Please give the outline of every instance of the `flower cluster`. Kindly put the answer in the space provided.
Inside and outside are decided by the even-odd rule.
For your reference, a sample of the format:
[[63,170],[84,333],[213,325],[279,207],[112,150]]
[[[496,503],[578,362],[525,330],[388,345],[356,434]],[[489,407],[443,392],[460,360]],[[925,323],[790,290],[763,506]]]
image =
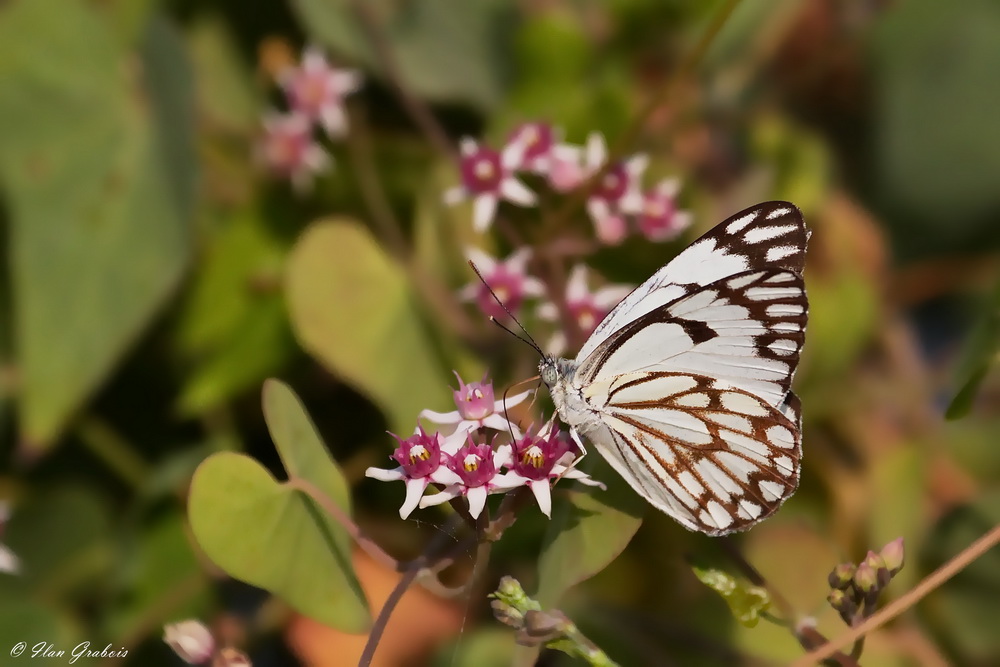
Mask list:
[[286,68],[277,74],[278,83],[284,91],[288,106],[287,113],[267,112],[263,119],[264,134],[259,149],[261,160],[273,174],[280,178],[288,178],[299,191],[308,188],[314,175],[330,168],[333,161],[315,137],[315,126],[321,127],[330,139],[338,139],[347,134],[348,124],[344,103],[345,97],[361,88],[361,76],[357,71],[333,68],[319,49],[310,47],[305,50],[300,64]]
[[[406,495],[399,511],[402,518],[406,518],[414,509],[439,504],[460,497],[466,499],[470,515],[475,518],[482,513],[488,494],[505,493],[521,486],[530,487],[542,512],[548,516],[551,510],[550,488],[554,481],[562,478],[573,479],[592,486],[604,486],[572,467],[582,450],[582,445],[565,435],[551,421],[535,433],[531,428],[524,434],[503,416],[504,401],[496,400],[492,383],[486,379],[466,384],[456,375],[460,387],[454,393],[456,410],[448,413],[424,410],[419,418],[447,428],[447,435],[437,431],[430,435],[421,425],[408,439],[395,436],[399,444],[392,457],[399,466],[393,469],[367,468],[366,476],[383,481],[405,481]],[[523,402],[532,392],[527,391],[508,398],[506,402],[508,408]],[[431,483],[439,487],[438,494],[424,495]],[[511,435],[512,441],[499,443],[505,432]]]
[[828,578],[831,590],[827,600],[839,614],[844,622],[852,627],[874,613],[881,592],[902,568],[904,563],[904,539],[900,537],[885,545],[879,553],[869,551],[865,559],[856,565],[848,562],[839,564],[832,570]]
[[680,182],[669,178],[644,192],[641,179],[648,164],[648,156],[640,154],[608,164],[608,151],[602,134],[595,132],[588,137],[585,147],[562,143],[560,130],[546,123],[530,122],[516,128],[502,148],[497,150],[465,137],[460,144],[460,165],[461,184],[445,192],[444,201],[451,205],[470,198],[474,201],[473,228],[480,233],[486,231],[492,223],[499,201],[504,200],[523,206],[535,206],[538,197],[517,177],[520,172],[543,176],[555,192],[567,192],[581,186],[599,171],[603,174],[587,195],[587,210],[592,220],[598,240],[604,244],[616,245],[626,238],[632,228],[650,241],[667,241],[677,237],[691,222],[690,212],[679,210],[676,201]]

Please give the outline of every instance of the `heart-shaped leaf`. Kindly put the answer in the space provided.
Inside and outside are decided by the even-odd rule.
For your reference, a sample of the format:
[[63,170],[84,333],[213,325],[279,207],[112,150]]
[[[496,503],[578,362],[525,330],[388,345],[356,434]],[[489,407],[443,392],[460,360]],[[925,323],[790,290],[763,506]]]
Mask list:
[[[346,632],[364,633],[370,620],[367,602],[351,563],[350,539],[345,530],[308,496],[287,483],[279,482],[253,458],[223,451],[208,458],[198,468],[192,482],[189,503],[191,525],[198,542],[212,560],[230,575],[276,594],[305,615]],[[286,385],[271,379],[264,387],[264,412],[273,438],[290,478],[305,480],[349,514],[349,491],[345,479],[330,457],[296,396]]]
[[313,224],[305,233],[291,253],[286,284],[289,309],[294,330],[302,345],[335,373],[366,394],[387,414],[391,426],[398,433],[410,433],[422,408],[447,409],[452,402],[443,358],[444,352],[428,331],[404,273],[381,249],[365,229],[353,221],[340,219]]

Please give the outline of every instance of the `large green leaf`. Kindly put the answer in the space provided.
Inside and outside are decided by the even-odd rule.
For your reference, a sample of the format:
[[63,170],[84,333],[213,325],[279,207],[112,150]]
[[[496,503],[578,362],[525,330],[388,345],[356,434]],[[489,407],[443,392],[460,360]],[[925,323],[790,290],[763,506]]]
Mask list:
[[192,149],[189,71],[176,35],[163,23],[155,22],[145,32],[139,54],[122,43],[97,5],[80,0],[7,3],[0,11],[0,171],[9,210],[14,330],[20,377],[20,423],[23,436],[30,445],[43,446],[55,440],[67,421],[108,374],[179,281],[189,254],[188,221],[193,203],[194,158]]
[[352,220],[337,219],[314,224],[304,234],[291,253],[287,277],[287,297],[293,328],[303,346],[336,374],[367,395],[386,412],[393,429],[402,434],[413,431],[418,413],[424,408],[445,409],[452,403],[441,352],[426,328],[404,273],[379,247],[367,231]]
[[590,488],[575,487],[565,499],[557,495],[553,504],[553,518],[545,539],[539,564],[539,586],[536,598],[544,608],[557,607],[562,596],[569,588],[601,571],[623,551],[641,524],[645,503],[604,461],[592,454],[585,464],[590,464],[590,474],[608,486],[606,491]]
[[[486,108],[496,106],[502,97],[506,69],[505,48],[512,25],[510,5],[502,0],[425,0],[404,3],[383,1],[367,3],[378,20],[405,83],[419,95],[437,101],[464,101]],[[294,0],[292,4],[306,29],[321,43],[377,72],[381,65],[348,0]]]
[[[210,457],[200,465],[193,479],[189,502],[190,520],[196,539],[211,559],[230,575],[276,594],[307,616],[347,632],[364,633],[370,620],[366,598],[353,571],[350,540],[344,528],[302,492],[274,479],[257,461],[243,455],[223,451]],[[297,398],[286,385],[272,380],[264,386],[264,413],[278,452],[290,478],[303,478],[338,505],[346,516],[350,513],[348,486],[330,456]]]

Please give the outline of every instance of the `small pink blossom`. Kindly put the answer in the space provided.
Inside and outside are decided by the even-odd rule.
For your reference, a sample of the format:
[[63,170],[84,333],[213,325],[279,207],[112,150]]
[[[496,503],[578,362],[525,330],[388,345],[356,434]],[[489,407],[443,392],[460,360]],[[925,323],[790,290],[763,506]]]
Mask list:
[[168,644],[175,654],[188,664],[198,665],[207,663],[214,655],[216,646],[214,637],[211,632],[202,622],[193,619],[165,626],[163,641]]
[[552,152],[557,143],[560,132],[549,124],[538,122],[530,122],[518,126],[511,134],[508,143],[518,144],[522,148],[520,161],[515,168],[544,175],[549,173],[552,161]]
[[500,152],[479,144],[470,138],[464,138],[460,143],[461,156],[460,165],[462,185],[445,191],[444,202],[451,206],[470,197],[474,200],[473,227],[478,233],[488,229],[494,218],[497,206],[501,199],[523,206],[533,206],[536,202],[535,194],[514,176],[514,171],[521,162],[525,147],[517,142],[511,142]]
[[682,232],[692,224],[692,217],[690,212],[677,210],[676,196],[680,187],[679,181],[675,179],[666,179],[644,194],[642,210],[637,217],[639,231],[648,240],[656,242],[673,240]]
[[620,245],[628,235],[628,224],[624,215],[617,213],[613,213],[601,219],[594,220],[595,229],[595,233],[598,240],[605,245],[614,246]]
[[400,444],[391,456],[400,466],[392,470],[370,467],[366,471],[365,476],[383,481],[394,481],[403,480],[406,484],[406,495],[399,511],[401,518],[405,519],[418,505],[423,494],[430,483],[449,484],[457,483],[461,480],[444,464],[445,457],[457,451],[465,437],[464,433],[444,439],[438,432],[430,436],[419,426],[415,433],[408,438],[402,439],[393,434]]
[[503,260],[497,260],[476,248],[466,248],[466,258],[475,264],[485,282],[476,280],[465,286],[459,293],[465,301],[475,301],[482,312],[489,316],[502,320],[508,317],[490,292],[491,288],[496,296],[512,313],[516,313],[521,306],[525,298],[543,296],[545,286],[537,279],[527,274],[527,264],[531,256],[531,249],[525,246]]
[[304,51],[300,67],[288,67],[277,75],[279,82],[286,92],[290,108],[308,118],[319,122],[330,137],[340,137],[346,134],[348,126],[344,105],[345,96],[358,90],[361,84],[361,75],[356,71],[331,67],[322,52],[315,48],[308,48]]
[[557,192],[565,192],[574,189],[583,183],[589,175],[583,164],[583,151],[582,147],[566,144],[558,144],[551,149],[548,177],[550,186]]
[[505,406],[509,408],[522,402],[531,394],[530,390],[508,397],[505,404],[503,400],[494,400],[493,384],[487,380],[485,375],[482,381],[465,384],[456,372],[460,388],[454,394],[457,410],[447,413],[441,413],[429,410],[423,410],[418,417],[440,425],[455,425],[455,433],[469,433],[480,428],[488,428],[502,432],[511,430],[516,436],[519,432],[516,426],[508,422],[503,413]]
[[[587,268],[583,265],[576,265],[571,272],[565,292],[566,307],[582,333],[588,337],[614,306],[618,304],[633,288],[627,285],[608,285],[591,293],[587,283]],[[547,321],[556,322],[560,319],[559,310],[555,304],[548,302],[539,306],[537,313],[539,318]],[[564,331],[555,334],[549,344],[548,351],[552,354],[560,354],[565,351],[567,340]]]
[[551,486],[553,481],[564,478],[573,479],[587,485],[605,488],[603,484],[592,479],[584,473],[572,467],[584,450],[575,433],[568,437],[560,432],[554,420],[550,420],[536,435],[529,434],[501,447],[498,452],[508,460],[506,465],[510,470],[504,483],[508,485],[528,485],[544,515],[551,516]]
[[438,493],[422,498],[419,506],[424,507],[439,504],[460,496],[465,496],[469,505],[469,513],[474,518],[478,518],[482,511],[489,493],[509,490],[520,483],[512,484],[508,481],[508,475],[499,472],[500,467],[506,463],[506,453],[497,452],[488,444],[476,444],[468,437],[466,444],[454,454],[449,456],[447,465],[459,478],[461,482],[450,485]]
[[272,173],[280,178],[290,179],[294,186],[301,191],[309,188],[314,175],[329,169],[332,163],[328,153],[314,140],[312,124],[306,116],[295,112],[283,115],[272,113],[265,115],[263,119],[264,135],[259,150],[261,160]]
[[[639,214],[642,209],[641,177],[648,164],[648,156],[640,154],[610,165],[587,198],[587,210],[595,224],[598,225],[610,216],[626,214]],[[596,132],[589,135],[585,157],[585,169],[588,174],[596,173],[603,168],[607,159],[607,149],[603,136]]]

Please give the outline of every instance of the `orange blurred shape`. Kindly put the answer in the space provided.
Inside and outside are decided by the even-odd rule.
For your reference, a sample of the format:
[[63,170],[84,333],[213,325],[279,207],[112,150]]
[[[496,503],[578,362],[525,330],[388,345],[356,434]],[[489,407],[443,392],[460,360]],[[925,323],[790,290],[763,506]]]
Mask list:
[[[413,585],[404,595],[391,617],[380,641],[372,663],[373,667],[393,667],[427,663],[432,652],[460,632],[463,624],[464,606],[462,602],[442,600],[417,585]],[[351,635],[323,625],[307,617],[296,615],[286,629],[286,642],[306,667],[339,667],[357,664],[367,640],[367,635]],[[373,617],[377,614],[400,577],[398,573],[378,565],[362,553],[355,552],[354,563],[357,575],[369,601]]]

